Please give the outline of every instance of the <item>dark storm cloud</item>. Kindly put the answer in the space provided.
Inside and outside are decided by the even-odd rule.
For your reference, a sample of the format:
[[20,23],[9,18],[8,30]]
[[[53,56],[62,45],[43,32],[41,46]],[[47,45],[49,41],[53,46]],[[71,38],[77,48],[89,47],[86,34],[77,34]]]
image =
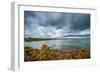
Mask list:
[[[62,35],[62,36],[67,34],[74,33],[80,33],[80,31],[83,35],[85,32],[89,34],[90,26],[90,16],[89,14],[75,13],[68,13],[52,12],[48,12],[32,11],[25,11],[24,14],[24,18],[25,30],[25,34],[31,34],[31,36],[34,32],[36,34],[32,36],[38,37],[36,36],[43,36],[50,37],[55,34],[58,36]],[[42,32],[40,35],[39,33],[42,31]]]
[[90,15],[88,14],[76,14],[71,22],[71,26],[72,30],[80,30],[78,31],[88,29],[90,28]]

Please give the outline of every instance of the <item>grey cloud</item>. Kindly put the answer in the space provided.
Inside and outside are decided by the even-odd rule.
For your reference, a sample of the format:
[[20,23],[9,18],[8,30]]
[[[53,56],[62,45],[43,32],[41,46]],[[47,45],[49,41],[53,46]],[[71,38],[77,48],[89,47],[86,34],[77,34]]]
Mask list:
[[[32,33],[31,34],[35,33],[38,37],[39,36],[41,35],[38,35],[40,31],[38,31],[40,30],[38,29],[43,27],[43,29],[41,29],[42,32],[46,34],[50,32],[50,33],[55,34],[57,33],[53,31],[61,30],[61,34],[62,33],[61,35],[65,34],[70,33],[76,33],[82,31],[86,29],[90,29],[90,16],[89,14],[75,13],[68,13],[52,12],[48,12],[32,11],[25,11],[24,13],[24,17],[25,31],[30,31],[34,32]],[[48,34],[47,37],[51,35],[49,34]]]

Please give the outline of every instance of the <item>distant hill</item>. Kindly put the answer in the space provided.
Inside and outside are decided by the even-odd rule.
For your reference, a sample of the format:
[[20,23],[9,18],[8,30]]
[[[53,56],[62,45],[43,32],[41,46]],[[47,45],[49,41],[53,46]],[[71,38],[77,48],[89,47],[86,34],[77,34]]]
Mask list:
[[35,41],[41,41],[54,40],[64,40],[70,38],[89,38],[91,36],[89,35],[69,35],[65,36],[58,38],[59,37],[55,38],[38,38],[28,37],[24,37],[24,41],[28,42]]
[[90,34],[86,34],[88,35],[65,35],[62,37],[90,37]]

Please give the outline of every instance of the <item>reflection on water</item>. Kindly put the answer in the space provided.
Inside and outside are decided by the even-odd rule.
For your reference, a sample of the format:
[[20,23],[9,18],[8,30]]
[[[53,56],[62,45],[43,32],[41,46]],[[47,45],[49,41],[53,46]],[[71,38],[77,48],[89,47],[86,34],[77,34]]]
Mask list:
[[43,44],[47,44],[50,48],[55,49],[61,49],[59,50],[64,49],[72,49],[85,48],[89,49],[90,47],[90,38],[66,38],[68,39],[58,40],[50,40],[40,41],[26,42],[25,41],[24,46],[30,46],[34,48],[40,48]]

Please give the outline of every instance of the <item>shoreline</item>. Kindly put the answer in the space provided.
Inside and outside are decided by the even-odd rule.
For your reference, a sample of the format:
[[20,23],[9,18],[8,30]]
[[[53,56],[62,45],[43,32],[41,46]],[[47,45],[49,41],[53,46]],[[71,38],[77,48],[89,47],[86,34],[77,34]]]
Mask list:
[[25,48],[24,46],[24,60],[25,62],[34,61],[41,61],[56,60],[64,60],[79,59],[89,59],[90,57],[90,49],[86,49],[84,48],[69,50],[71,51],[65,50],[56,50],[51,48],[50,49],[48,45],[44,44],[40,47],[42,48],[37,49],[39,48],[34,48],[26,46]]

